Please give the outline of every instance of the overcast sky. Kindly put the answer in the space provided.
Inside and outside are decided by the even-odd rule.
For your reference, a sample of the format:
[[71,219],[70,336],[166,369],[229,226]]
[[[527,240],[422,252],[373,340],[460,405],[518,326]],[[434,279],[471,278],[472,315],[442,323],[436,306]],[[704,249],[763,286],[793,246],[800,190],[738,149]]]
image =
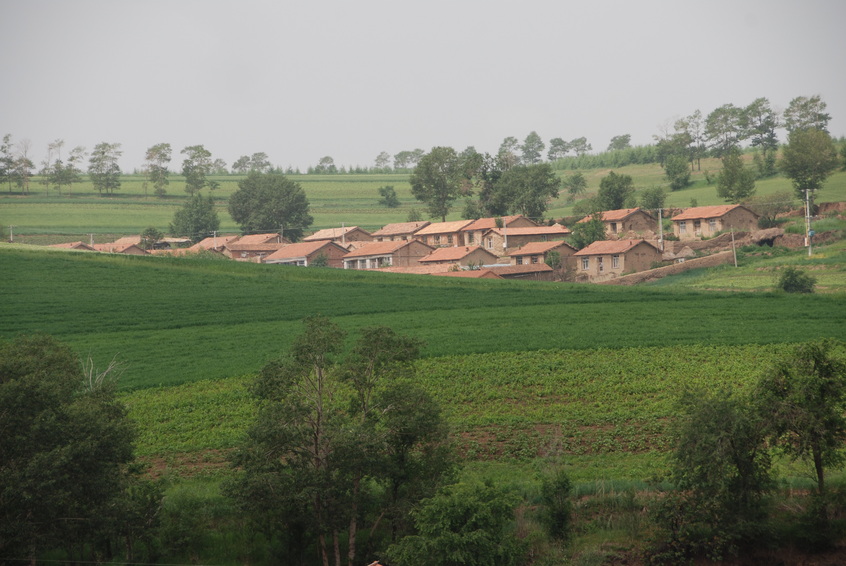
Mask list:
[[372,166],[376,155],[443,145],[494,153],[506,136],[523,139],[534,130],[544,139],[586,137],[596,151],[605,150],[612,136],[629,133],[635,145],[646,144],[669,123],[698,109],[705,115],[727,102],[742,107],[763,96],[781,111],[796,96],[821,95],[831,115],[830,132],[846,136],[846,3],[841,0],[616,1],[514,0],[347,0],[269,1],[247,0],[0,0],[0,133],[31,141],[31,159],[40,163],[51,140],[64,139],[66,149],[108,141],[122,143],[124,171],[141,166],[147,147],[166,141],[173,146],[172,170],[181,169],[181,148],[199,143],[230,165],[239,155],[266,152],[274,165],[306,168],[328,154],[338,166]]

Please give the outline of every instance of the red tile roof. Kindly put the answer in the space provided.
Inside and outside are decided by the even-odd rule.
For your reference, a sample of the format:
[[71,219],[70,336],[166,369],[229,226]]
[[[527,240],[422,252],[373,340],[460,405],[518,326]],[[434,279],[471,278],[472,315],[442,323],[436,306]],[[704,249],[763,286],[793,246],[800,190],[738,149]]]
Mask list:
[[426,235],[435,234],[452,233],[457,232],[472,222],[471,220],[461,220],[459,221],[453,221],[432,223],[417,231],[414,235]]
[[570,248],[575,252],[575,248],[563,241],[549,241],[547,242],[531,242],[508,254],[510,256],[543,254],[561,246],[565,246]]
[[[256,244],[280,243],[280,235],[277,233],[266,233],[262,234],[254,234],[242,236],[232,243],[240,245],[250,246]],[[289,241],[283,238],[283,243],[290,243]]]
[[[652,216],[639,208],[629,208],[625,209],[621,209],[608,211],[603,211],[601,214],[601,219],[603,222],[616,221],[621,221],[635,213],[640,211],[649,216]],[[578,223],[588,222],[591,218],[591,214],[581,219]]]
[[519,219],[524,218],[522,215],[510,215],[512,216],[492,217],[480,218],[471,222],[470,224],[461,229],[462,231],[483,230],[497,228],[497,221],[501,218],[503,226],[505,226]]
[[557,223],[551,226],[523,227],[495,228],[490,230],[500,235],[507,236],[544,236],[564,236],[572,233],[569,229]]
[[624,253],[642,243],[655,247],[651,243],[641,239],[624,239],[622,240],[602,240],[594,242],[588,246],[579,251],[573,255],[577,256],[619,254]]
[[411,234],[429,225],[430,221],[421,221],[417,222],[409,222],[388,224],[376,231],[372,233],[372,236],[377,237],[391,236],[396,235]]
[[465,278],[492,278],[501,279],[503,278],[489,268],[483,268],[485,269],[471,270],[448,271],[437,273],[432,273],[432,275]]
[[351,227],[330,228],[319,230],[302,240],[305,241],[328,240],[340,239],[344,236],[354,231],[360,231],[369,236],[372,234],[356,226],[349,226]]
[[[412,241],[400,240],[396,241],[369,242],[349,252],[343,258],[363,257],[367,256],[391,254],[404,247],[412,244]],[[419,246],[424,246],[431,250],[435,249],[420,242],[414,242]]]
[[239,240],[227,245],[226,248],[232,252],[238,252],[242,251],[247,252],[272,252],[280,249],[280,248],[291,244],[283,243],[260,243],[242,244],[241,240]]
[[77,242],[62,243],[50,245],[49,247],[70,249],[81,250],[93,251],[95,249],[93,247],[80,241],[75,241]]
[[318,251],[326,246],[335,245],[332,242],[325,240],[310,242],[301,242],[283,245],[280,248],[264,258],[265,261],[306,257]]
[[238,239],[239,235],[229,235],[225,236],[221,235],[222,236],[210,237],[206,238],[191,246],[189,249],[196,250],[204,249],[207,250],[212,249],[215,247],[222,247],[229,243]]
[[446,247],[436,249],[426,256],[418,260],[422,263],[429,262],[452,261],[458,261],[475,252],[480,250],[496,259],[495,255],[480,246],[457,246],[455,247]]
[[742,208],[754,214],[751,210],[741,205],[717,205],[715,206],[709,206],[689,208],[672,218],[673,221],[680,220],[702,219],[715,218],[721,217],[730,211],[738,208]]

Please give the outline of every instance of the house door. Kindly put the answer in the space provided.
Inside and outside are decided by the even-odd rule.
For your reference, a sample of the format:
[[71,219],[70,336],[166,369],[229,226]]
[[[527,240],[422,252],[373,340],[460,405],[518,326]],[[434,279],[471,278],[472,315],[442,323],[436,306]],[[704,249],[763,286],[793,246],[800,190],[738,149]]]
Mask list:
[[604,270],[604,264],[603,257],[601,256],[599,257],[598,258],[598,270],[601,274]]

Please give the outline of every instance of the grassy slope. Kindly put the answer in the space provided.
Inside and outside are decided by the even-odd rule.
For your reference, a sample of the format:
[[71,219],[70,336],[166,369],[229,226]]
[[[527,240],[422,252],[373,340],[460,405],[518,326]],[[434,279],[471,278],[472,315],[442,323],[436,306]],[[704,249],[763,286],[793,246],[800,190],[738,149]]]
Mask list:
[[287,349],[291,337],[301,330],[300,319],[318,313],[337,319],[340,325],[348,329],[384,324],[427,341],[426,356],[558,349],[613,348],[697,343],[730,344],[793,342],[816,337],[844,336],[843,295],[706,294],[552,283],[458,280],[425,276],[408,276],[154,257],[140,257],[16,249],[5,246],[0,251],[2,305],[0,309],[0,338],[35,331],[52,333],[103,365],[116,354],[129,364],[122,384],[128,388],[174,384],[252,372]]
[[[58,196],[54,190],[47,194],[43,186],[33,182],[30,195],[24,196],[0,191],[0,225],[14,225],[16,234],[21,236],[50,233],[67,235],[58,240],[88,239],[88,234],[93,233],[96,241],[107,241],[114,235],[138,234],[150,225],[166,232],[174,213],[184,201],[183,183],[176,176],[169,187],[167,199],[145,198],[141,176],[126,176],[120,190],[112,197],[99,197],[87,182],[76,185],[72,196]],[[314,229],[342,225],[358,225],[372,230],[390,222],[405,221],[412,207],[424,213],[424,207],[412,198],[407,174],[380,174],[374,175],[301,175],[292,177],[302,185],[311,203],[311,212],[315,219]],[[703,171],[717,172],[720,160],[703,160],[702,170],[693,174],[691,187],[667,195],[667,207],[687,207],[693,199],[700,205],[723,204],[716,194],[716,186],[705,183]],[[631,175],[638,189],[664,185],[663,171],[657,164],[628,166],[614,170],[619,173]],[[226,200],[237,188],[238,176],[218,177],[222,187],[215,191],[222,230],[236,232],[237,227],[226,211]],[[838,172],[831,177],[818,195],[818,202],[846,200],[846,172]],[[379,207],[377,188],[387,185],[394,186],[402,205],[398,209]],[[762,194],[791,189],[789,181],[781,177],[757,181],[757,193]],[[565,192],[561,197],[551,203],[547,216],[558,218],[571,215],[573,204],[567,202]],[[594,169],[583,171],[588,180],[587,195],[595,194],[602,179],[611,169]],[[459,219],[463,204],[458,201],[449,219]],[[558,171],[559,175],[568,176],[572,171]]]

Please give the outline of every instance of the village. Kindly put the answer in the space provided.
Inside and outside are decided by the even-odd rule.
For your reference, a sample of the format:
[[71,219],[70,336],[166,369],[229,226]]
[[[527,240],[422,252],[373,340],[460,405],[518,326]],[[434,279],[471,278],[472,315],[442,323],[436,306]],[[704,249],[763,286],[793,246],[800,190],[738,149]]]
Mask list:
[[[521,215],[441,222],[424,221],[393,223],[371,232],[357,226],[345,226],[319,230],[294,244],[278,233],[240,235],[214,235],[191,245],[187,239],[165,238],[150,246],[139,236],[128,236],[106,244],[87,244],[80,241],[53,245],[63,248],[135,255],[147,254],[177,256],[201,252],[217,254],[236,261],[297,266],[321,266],[334,268],[459,277],[614,283],[637,282],[646,279],[624,277],[674,266],[673,272],[697,266],[709,266],[732,261],[731,249],[740,242],[773,245],[775,239],[787,237],[781,229],[758,230],[758,214],[743,205],[716,205],[676,210],[671,218],[672,234],[657,229],[661,220],[639,207],[601,212],[606,239],[593,242],[579,251],[565,240],[572,231],[560,223],[541,225]],[[805,245],[800,236],[790,247]],[[590,222],[590,215],[577,222]]]

